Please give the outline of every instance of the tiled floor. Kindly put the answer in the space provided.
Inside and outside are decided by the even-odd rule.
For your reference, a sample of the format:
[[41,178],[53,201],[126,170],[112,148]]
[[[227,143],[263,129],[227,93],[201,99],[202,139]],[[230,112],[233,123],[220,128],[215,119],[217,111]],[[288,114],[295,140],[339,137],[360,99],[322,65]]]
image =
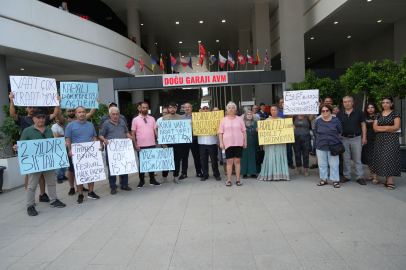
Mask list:
[[193,163],[190,159],[189,177],[175,185],[171,176],[169,182],[155,188],[148,185],[141,189],[136,189],[138,174],[130,177],[131,192],[118,190],[117,195],[111,195],[107,181],[96,182],[96,193],[102,197],[97,201],[86,200],[81,206],[76,204],[77,196],[68,196],[68,183],[58,184],[58,196],[68,207],[60,209],[50,208],[47,203],[37,203],[38,217],[29,217],[26,213],[24,187],[0,195],[0,269],[144,269],[322,269],[365,269],[369,270],[406,269],[406,175],[395,179],[396,189],[392,191],[370,184],[362,187],[354,181],[343,184],[339,190],[330,185],[317,188],[318,170],[311,170],[310,177],[298,176],[291,170],[292,180],[288,182],[264,182],[253,179],[243,180],[243,187],[225,187],[225,174],[220,182],[212,178],[204,182],[194,176]]

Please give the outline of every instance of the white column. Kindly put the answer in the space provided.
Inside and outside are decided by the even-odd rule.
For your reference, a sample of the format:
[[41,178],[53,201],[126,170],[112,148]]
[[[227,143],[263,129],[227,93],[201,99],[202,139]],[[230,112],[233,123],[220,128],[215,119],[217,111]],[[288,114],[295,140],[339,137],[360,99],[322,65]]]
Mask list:
[[[0,54],[0,96],[2,97],[0,100],[0,108],[1,108],[5,105],[9,104],[9,100],[8,95],[9,97],[8,85],[8,81],[6,69],[6,58],[5,56]],[[0,113],[0,125],[2,124],[5,119],[4,113]]]
[[157,50],[155,35],[156,34],[150,33],[147,36],[147,46],[148,54],[151,54],[152,58],[156,60],[158,65],[158,63]]
[[142,90],[136,90],[131,92],[132,96],[132,103],[135,104],[139,102],[143,102],[144,100],[144,91]]
[[127,25],[128,35],[132,34],[136,38],[137,46],[138,44],[141,48],[141,36],[140,29],[139,10],[136,8],[127,8]]
[[291,87],[290,82],[298,82],[302,81],[305,75],[305,59],[304,36],[304,22],[303,15],[302,0],[279,0],[280,35],[282,70],[285,70],[286,74],[286,89]]
[[159,109],[158,111],[159,105],[159,90],[151,90],[150,93],[150,105],[151,115],[154,116],[159,114]]

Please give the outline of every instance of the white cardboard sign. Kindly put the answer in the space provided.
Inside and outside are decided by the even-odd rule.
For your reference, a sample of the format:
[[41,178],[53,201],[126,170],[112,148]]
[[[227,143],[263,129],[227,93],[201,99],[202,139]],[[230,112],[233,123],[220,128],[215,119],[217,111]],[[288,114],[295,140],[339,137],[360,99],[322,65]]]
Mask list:
[[319,90],[317,89],[315,90],[309,90],[287,91],[284,92],[284,107],[283,111],[284,115],[289,115],[310,114],[319,114],[319,104],[318,106],[319,98]]
[[10,86],[15,98],[13,100],[15,106],[45,107],[50,106],[59,106],[59,103],[57,99],[57,87],[55,79],[49,78],[34,77],[24,76],[10,76]]
[[108,155],[110,175],[118,175],[129,174],[138,172],[134,151],[133,144],[130,139],[110,139],[107,148],[107,155]]

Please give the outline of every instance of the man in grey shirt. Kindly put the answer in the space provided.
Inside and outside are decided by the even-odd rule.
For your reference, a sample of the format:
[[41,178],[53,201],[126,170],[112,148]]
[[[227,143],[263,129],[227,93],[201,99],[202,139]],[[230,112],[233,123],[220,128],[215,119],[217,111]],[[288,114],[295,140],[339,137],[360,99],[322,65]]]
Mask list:
[[[106,154],[107,164],[109,164],[108,159],[107,145],[110,144],[108,140],[113,139],[124,139],[128,138],[132,140],[132,137],[129,132],[126,123],[119,118],[120,112],[117,107],[110,107],[109,112],[110,120],[105,122],[101,128],[99,136],[99,140],[101,141],[101,145],[104,143],[106,146]],[[117,193],[116,176],[112,176],[109,167],[109,179],[112,196]],[[128,191],[132,190],[128,185],[128,174],[121,174],[121,190],[125,190]]]

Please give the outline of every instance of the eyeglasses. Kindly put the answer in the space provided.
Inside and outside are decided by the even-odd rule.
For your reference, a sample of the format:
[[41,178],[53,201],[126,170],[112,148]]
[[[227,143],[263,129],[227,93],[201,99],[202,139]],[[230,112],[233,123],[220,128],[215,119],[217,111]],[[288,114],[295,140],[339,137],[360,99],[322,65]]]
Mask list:
[[320,112],[324,113],[327,112],[331,112],[328,110],[323,110]]
[[147,123],[147,122],[146,118],[143,118],[144,122]]

